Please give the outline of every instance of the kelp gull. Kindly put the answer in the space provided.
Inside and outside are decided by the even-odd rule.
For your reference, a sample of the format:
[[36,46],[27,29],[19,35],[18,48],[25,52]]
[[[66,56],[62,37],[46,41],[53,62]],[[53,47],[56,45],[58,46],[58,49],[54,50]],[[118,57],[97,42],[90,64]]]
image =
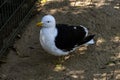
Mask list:
[[41,22],[39,22],[38,21],[37,26],[42,26],[42,28],[40,30],[40,42],[44,50],[46,50],[48,53],[58,56],[66,55],[73,51],[81,45],[84,44],[94,44],[94,39],[93,41],[94,35],[89,35],[88,37],[88,32],[87,28],[86,28],[83,26],[82,25],[78,26],[70,26],[66,24],[56,24],[55,18],[51,15],[46,15],[42,18]]

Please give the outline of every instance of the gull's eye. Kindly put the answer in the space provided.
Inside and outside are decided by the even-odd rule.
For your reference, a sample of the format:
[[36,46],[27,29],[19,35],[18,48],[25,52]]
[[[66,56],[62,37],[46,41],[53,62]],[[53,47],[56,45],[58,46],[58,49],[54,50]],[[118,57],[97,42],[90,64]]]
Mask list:
[[50,23],[50,21],[47,21],[47,23]]

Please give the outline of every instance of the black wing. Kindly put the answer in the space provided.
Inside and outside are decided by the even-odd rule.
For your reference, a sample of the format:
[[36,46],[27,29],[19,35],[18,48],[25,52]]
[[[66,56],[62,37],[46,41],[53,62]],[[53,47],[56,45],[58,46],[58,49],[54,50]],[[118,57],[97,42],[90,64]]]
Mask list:
[[76,45],[80,45],[86,42],[82,41],[85,39],[86,32],[84,28],[80,26],[70,26],[63,24],[57,24],[56,27],[58,31],[58,34],[55,39],[55,43],[58,48],[67,51],[65,50],[69,51],[73,49]]

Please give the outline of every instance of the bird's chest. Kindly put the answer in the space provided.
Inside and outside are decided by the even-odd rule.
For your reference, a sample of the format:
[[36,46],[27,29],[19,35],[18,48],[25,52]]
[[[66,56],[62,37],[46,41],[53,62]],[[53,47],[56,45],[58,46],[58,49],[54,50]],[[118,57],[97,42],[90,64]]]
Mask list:
[[55,38],[57,34],[57,30],[55,29],[41,29],[40,32],[40,42],[41,44],[44,49],[47,49],[52,48],[50,47],[55,45],[54,40],[55,42]]

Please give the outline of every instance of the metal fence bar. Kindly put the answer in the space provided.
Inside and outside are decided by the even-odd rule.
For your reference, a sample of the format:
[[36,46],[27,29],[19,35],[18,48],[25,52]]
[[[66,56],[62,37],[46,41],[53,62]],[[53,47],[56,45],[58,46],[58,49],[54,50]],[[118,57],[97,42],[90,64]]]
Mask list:
[[[4,3],[3,1],[4,5],[2,3],[2,6],[0,6],[0,12],[1,10],[0,15],[0,20],[2,19],[3,21],[1,26],[0,24],[0,57],[5,54],[5,52],[10,45],[10,44],[14,42],[14,39],[17,34],[18,33],[19,33],[22,28],[25,24],[29,18],[29,17],[32,13],[31,12],[33,8],[33,6],[36,1],[37,0],[20,0],[22,1],[18,0],[20,1],[20,4],[18,5],[14,5],[12,8],[10,4],[10,7],[9,5],[5,5],[6,4],[4,0]],[[6,15],[2,14],[2,10],[3,12],[4,13],[4,10],[8,11],[10,13],[6,13],[4,14]],[[3,17],[6,16],[9,18],[7,20],[3,20]],[[13,3],[17,0],[11,0],[11,2]],[[8,6],[10,10],[9,10],[3,7],[7,7],[8,9]],[[6,0],[6,1],[10,1],[10,0]],[[0,3],[1,5],[1,1]],[[0,23],[1,25],[1,21]],[[14,7],[15,6],[15,9]]]
[[[6,0],[0,0],[0,8],[8,1]],[[2,4],[2,2],[3,2],[3,3]]]
[[24,4],[24,0],[21,4],[14,12],[7,20],[3,26],[1,27],[0,31],[2,31],[2,30],[5,26],[15,14],[19,9],[19,7],[20,9],[23,4]]

